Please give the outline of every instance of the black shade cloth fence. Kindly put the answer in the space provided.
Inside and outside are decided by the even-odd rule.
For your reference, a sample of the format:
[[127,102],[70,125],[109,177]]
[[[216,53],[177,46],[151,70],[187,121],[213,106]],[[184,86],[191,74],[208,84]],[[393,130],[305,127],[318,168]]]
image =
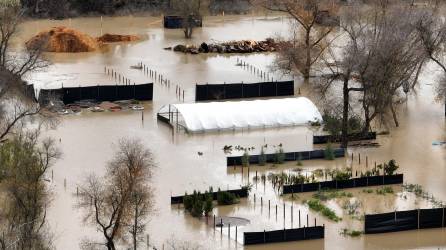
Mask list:
[[341,189],[361,187],[376,186],[383,185],[402,184],[404,181],[404,174],[397,174],[395,175],[390,175],[372,176],[366,177],[352,178],[348,180],[337,180],[325,181],[313,183],[309,183],[293,185],[283,185],[283,194],[297,193],[308,192],[313,192],[325,189]]
[[229,99],[251,98],[260,97],[289,96],[294,95],[294,81],[281,81],[279,82],[270,82],[248,83],[215,84],[196,85],[196,101],[222,100]]
[[421,209],[405,211],[398,211],[387,213],[369,215],[365,215],[365,228],[364,232],[367,234],[384,233],[419,229],[436,228],[440,228],[445,227],[445,208],[434,208],[430,209]]
[[324,226],[317,226],[313,227],[308,227],[292,229],[286,229],[273,231],[253,232],[244,232],[244,245],[264,244],[271,243],[287,242],[292,241],[297,241],[315,239],[320,239],[324,238],[325,229]]
[[[320,150],[306,151],[298,152],[294,152],[284,153],[285,159],[283,160],[288,161],[306,160],[317,159],[321,159],[325,158],[325,150]],[[233,166],[242,165],[242,156],[236,156],[232,157],[227,157],[227,166]],[[345,149],[341,148],[333,149],[335,158],[345,157]],[[260,155],[249,155],[249,164],[259,164]],[[276,161],[277,154],[265,154],[266,162],[273,163]]]
[[[340,142],[341,140],[342,139],[338,136],[328,135],[317,135],[313,136],[313,144],[324,144],[330,142]],[[377,135],[376,132],[370,132],[365,134],[363,133],[357,133],[349,134],[348,139],[349,137],[349,141],[371,140],[375,140]]]
[[45,103],[52,98],[59,98],[66,104],[70,104],[82,100],[88,100],[90,99],[98,101],[109,101],[128,100],[133,99],[142,101],[153,100],[153,83],[145,83],[147,84],[131,85],[103,85],[84,87],[74,87],[55,89],[44,89],[40,90],[39,99],[39,103]]
[[[248,189],[244,188],[240,189],[228,190],[221,190],[221,192],[228,192],[233,194],[241,198],[243,198],[248,197],[249,193]],[[184,196],[172,196],[171,199],[171,204],[182,204],[183,202]],[[218,192],[214,192],[212,193],[213,197],[213,200],[217,200],[217,196]],[[187,194],[190,195],[192,194]],[[202,194],[204,194],[203,192]]]

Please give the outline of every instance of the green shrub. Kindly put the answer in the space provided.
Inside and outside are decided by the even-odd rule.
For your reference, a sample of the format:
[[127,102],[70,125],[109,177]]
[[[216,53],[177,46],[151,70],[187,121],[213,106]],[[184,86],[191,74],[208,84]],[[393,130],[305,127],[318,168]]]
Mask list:
[[349,180],[351,177],[351,173],[349,169],[343,170],[339,170],[335,169],[337,170],[333,170],[331,174],[333,179],[334,180],[341,181],[345,180]]
[[310,199],[307,203],[310,209],[311,209],[322,214],[324,216],[333,221],[338,222],[342,220],[340,217],[338,217],[334,211],[321,203],[319,200],[315,199]]
[[384,187],[376,189],[376,194],[380,195],[393,194],[394,192],[392,188],[393,187],[387,186]]
[[331,199],[347,197],[349,198],[353,197],[353,194],[348,192],[330,189],[326,189],[328,190],[320,190],[317,192],[313,194],[313,198],[323,201],[331,200]]
[[217,201],[218,205],[230,205],[238,203],[239,201],[238,197],[234,194],[230,193],[231,192],[221,191],[219,190],[217,194]]
[[302,166],[303,165],[302,161],[302,157],[301,153],[298,153],[297,164],[297,166]]
[[352,230],[345,228],[341,231],[341,235],[353,237],[358,237],[362,235],[364,233],[361,231],[356,230]]
[[206,194],[201,194],[200,192],[194,191],[193,194],[189,195],[186,193],[183,199],[183,202],[185,210],[189,211],[193,217],[199,217],[203,216],[203,214],[208,217],[209,213],[213,210],[213,205],[212,188],[210,188],[210,191],[205,193]]
[[280,145],[278,150],[276,151],[275,156],[275,162],[278,164],[283,164],[285,160],[285,154],[283,149],[281,145]]
[[327,160],[334,160],[335,158],[334,150],[333,149],[331,143],[328,143],[326,146],[325,150],[324,151],[324,158]]
[[384,164],[384,169],[385,175],[393,175],[395,172],[399,167],[396,163],[397,162],[393,159],[391,160],[386,164]]

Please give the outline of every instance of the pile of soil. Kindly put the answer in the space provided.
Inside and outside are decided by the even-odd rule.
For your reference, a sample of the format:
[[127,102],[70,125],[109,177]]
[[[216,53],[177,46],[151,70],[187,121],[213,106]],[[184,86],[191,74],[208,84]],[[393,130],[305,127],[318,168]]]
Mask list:
[[94,38],[88,35],[73,29],[61,26],[57,27],[54,27],[49,30],[40,32],[25,43],[28,49],[37,49],[42,47],[45,52],[73,53],[84,52],[91,52],[97,50],[105,43],[124,42],[128,42],[140,40],[139,36],[129,35],[107,34],[97,38]]
[[141,39],[137,36],[131,35],[125,35],[111,34],[107,33],[97,38],[98,41],[104,43],[124,42],[128,42],[137,41]]
[[173,48],[174,51],[193,54],[206,53],[245,53],[268,52],[272,52],[276,51],[281,45],[273,39],[269,38],[263,41],[257,41],[249,40],[235,41],[220,43],[213,44],[209,43],[209,44],[203,42],[200,46],[188,45],[178,45]]
[[72,29],[62,26],[58,27],[54,27],[49,30],[40,32],[25,43],[28,49],[36,49],[42,47],[45,52],[63,52],[67,53],[88,52],[94,51],[100,48],[102,42],[99,42],[94,38],[88,35]]

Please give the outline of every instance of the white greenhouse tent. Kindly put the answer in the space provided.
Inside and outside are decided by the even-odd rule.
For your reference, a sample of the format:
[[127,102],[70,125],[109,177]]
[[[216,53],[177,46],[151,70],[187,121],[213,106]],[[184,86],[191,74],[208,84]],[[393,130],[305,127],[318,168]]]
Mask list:
[[158,117],[163,116],[165,120],[173,125],[176,123],[190,132],[200,132],[212,130],[238,129],[245,128],[279,127],[284,126],[305,125],[311,122],[322,121],[322,117],[316,106],[308,99],[304,97],[298,97],[296,98],[288,98],[246,101],[234,101],[184,104],[172,104],[163,107],[158,114]]

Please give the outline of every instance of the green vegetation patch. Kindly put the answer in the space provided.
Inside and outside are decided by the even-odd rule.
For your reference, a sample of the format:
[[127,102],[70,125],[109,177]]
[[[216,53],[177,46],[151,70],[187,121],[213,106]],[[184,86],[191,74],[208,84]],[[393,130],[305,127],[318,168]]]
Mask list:
[[324,216],[328,218],[333,221],[338,222],[342,220],[342,218],[338,217],[334,211],[323,204],[318,200],[316,199],[310,199],[307,203],[310,209],[322,214]]

